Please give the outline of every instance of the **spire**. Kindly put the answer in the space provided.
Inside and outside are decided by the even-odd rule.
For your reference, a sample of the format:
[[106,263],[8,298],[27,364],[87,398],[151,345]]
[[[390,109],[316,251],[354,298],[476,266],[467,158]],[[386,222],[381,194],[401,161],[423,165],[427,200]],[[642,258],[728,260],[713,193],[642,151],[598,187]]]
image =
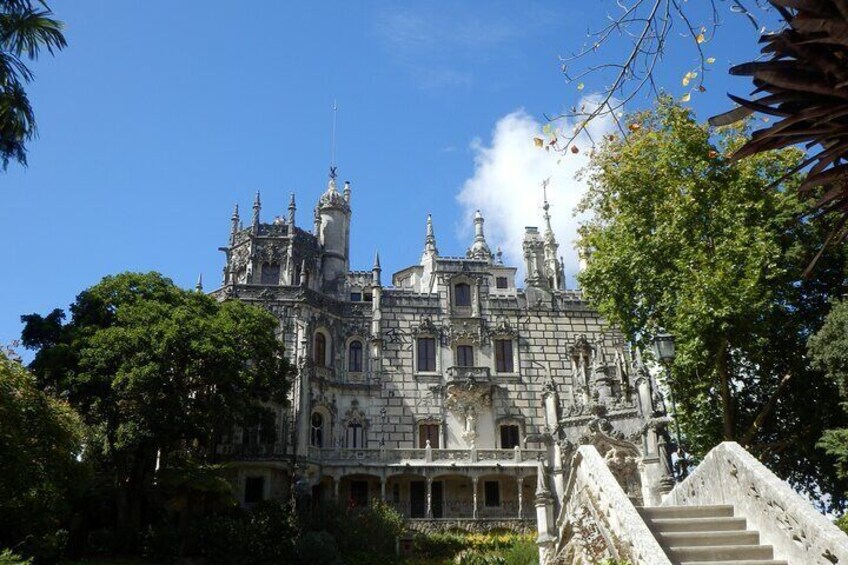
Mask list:
[[295,195],[292,191],[290,198],[290,201],[288,207],[288,223],[293,227],[295,223],[295,216],[296,208],[295,199]]
[[379,252],[375,252],[375,261],[374,265],[372,269],[372,284],[375,286],[381,286],[381,271],[382,271],[380,263]]
[[553,231],[551,226],[549,208],[550,210],[550,206],[547,197],[547,187],[550,181],[550,176],[542,182],[543,194],[543,205],[545,225],[545,239],[553,238]]
[[424,252],[427,254],[438,255],[438,250],[436,244],[436,238],[435,238],[431,214],[429,212],[427,216],[426,228],[426,232]]
[[203,279],[202,273],[200,273],[197,280],[195,287],[195,289],[198,293],[202,293],[203,291],[203,282],[202,277]]
[[475,231],[475,237],[472,246],[468,249],[467,256],[474,259],[479,259],[491,261],[492,257],[491,251],[486,242],[484,232],[484,219],[479,209],[477,210],[474,217]]
[[231,229],[230,240],[231,246],[235,241],[235,237],[240,227],[239,207],[237,203],[235,203],[233,214],[231,218]]
[[258,230],[259,225],[260,221],[260,212],[261,208],[260,193],[258,190],[253,204],[253,217],[252,221],[254,230]]

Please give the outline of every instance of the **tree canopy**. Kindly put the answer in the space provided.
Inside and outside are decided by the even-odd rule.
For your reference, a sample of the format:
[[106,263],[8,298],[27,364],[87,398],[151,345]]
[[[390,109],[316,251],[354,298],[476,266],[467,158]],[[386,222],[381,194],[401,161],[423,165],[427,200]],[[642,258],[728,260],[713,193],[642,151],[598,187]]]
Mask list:
[[178,453],[181,463],[187,456],[201,462],[209,461],[220,435],[230,433],[235,425],[260,425],[266,438],[274,437],[274,416],[267,403],[284,403],[288,380],[288,368],[276,332],[279,322],[272,314],[239,301],[218,302],[209,296],[180,289],[158,273],[126,273],[106,278],[80,294],[70,308],[71,320],[64,324],[65,313],[58,309],[43,317],[36,314],[24,316],[23,345],[38,350],[31,367],[42,387],[67,398],[93,432],[90,456],[100,462],[99,469],[108,471],[119,495],[116,506],[119,523],[132,525],[141,522],[142,495],[152,482],[156,465],[167,466],[172,453]]
[[26,143],[32,139],[36,132],[35,115],[24,86],[33,80],[34,75],[24,60],[36,60],[43,49],[52,54],[66,46],[66,41],[62,31],[63,24],[54,18],[45,0],[0,0],[0,167],[5,170],[12,159],[26,166]]
[[[819,249],[825,224],[796,221],[806,205],[794,189],[799,181],[794,177],[780,179],[802,159],[801,151],[787,149],[734,162],[728,156],[745,142],[745,130],[725,128],[711,137],[708,128],[695,122],[690,112],[664,97],[655,110],[629,116],[627,140],[613,137],[598,148],[584,174],[590,187],[581,208],[594,216],[582,226],[580,243],[591,255],[587,269],[580,276],[581,285],[603,314],[635,342],[646,346],[661,327],[675,335],[678,350],[669,384],[678,401],[679,417],[689,448],[701,455],[722,440],[738,440],[780,475],[813,495],[822,490],[834,494],[834,505],[843,505],[845,486],[834,473],[833,459],[814,446],[824,430],[847,419],[839,407],[834,384],[806,362],[806,339],[820,327],[829,309],[828,297],[841,295],[845,289],[845,251],[827,248],[811,278],[802,276],[804,268]],[[779,180],[777,190],[765,189]]]

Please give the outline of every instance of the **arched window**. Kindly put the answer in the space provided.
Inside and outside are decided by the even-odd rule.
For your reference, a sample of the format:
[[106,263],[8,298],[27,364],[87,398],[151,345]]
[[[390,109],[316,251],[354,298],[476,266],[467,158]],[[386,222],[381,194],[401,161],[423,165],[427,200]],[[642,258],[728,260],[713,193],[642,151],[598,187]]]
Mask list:
[[363,345],[361,341],[352,341],[349,346],[348,357],[348,372],[363,372]]
[[327,343],[326,336],[321,332],[316,332],[314,339],[313,360],[316,366],[324,367],[327,366]]
[[454,289],[455,291],[455,306],[462,307],[467,307],[471,306],[471,289],[469,284],[464,283],[460,283],[455,285]]
[[323,416],[318,412],[313,412],[311,420],[311,445],[315,447],[323,447],[324,434],[323,433]]

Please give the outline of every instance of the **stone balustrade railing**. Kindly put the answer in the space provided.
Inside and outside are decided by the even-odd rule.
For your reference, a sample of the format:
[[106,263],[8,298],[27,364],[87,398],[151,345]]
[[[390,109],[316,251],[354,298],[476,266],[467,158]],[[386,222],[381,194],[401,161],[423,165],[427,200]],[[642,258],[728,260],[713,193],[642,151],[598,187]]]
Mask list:
[[711,451],[690,475],[667,495],[661,505],[701,505],[718,504],[733,505],[737,514],[747,519],[750,528],[760,531],[761,543],[773,545],[776,557],[794,563],[831,565],[848,563],[848,537],[826,517],[815,510],[811,503],[800,496],[785,482],[775,475],[736,442],[723,442]]
[[466,367],[460,366],[452,366],[447,368],[445,372],[446,374],[447,380],[451,381],[473,379],[477,381],[486,381],[490,380],[490,371],[489,367],[476,367],[470,366]]
[[394,449],[380,448],[321,448],[311,447],[309,453],[311,460],[329,463],[362,462],[372,461],[376,463],[447,464],[458,463],[469,464],[487,462],[508,464],[533,463],[545,456],[546,451],[535,449],[443,449],[425,448],[421,449],[407,448]]
[[543,552],[545,562],[550,562],[556,554],[579,555],[587,562],[600,562],[608,558],[626,561],[634,565],[672,565],[670,561],[595,447],[590,445],[582,445],[571,460],[569,478],[562,501],[563,505],[556,525],[560,545],[550,552]]

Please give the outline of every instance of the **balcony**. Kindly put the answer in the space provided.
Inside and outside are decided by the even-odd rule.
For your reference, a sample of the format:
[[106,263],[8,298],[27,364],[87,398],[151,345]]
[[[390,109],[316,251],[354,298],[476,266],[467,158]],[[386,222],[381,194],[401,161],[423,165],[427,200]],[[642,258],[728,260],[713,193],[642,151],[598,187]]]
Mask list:
[[488,465],[493,466],[533,466],[540,459],[546,457],[546,451],[538,449],[464,449],[402,448],[398,449],[376,448],[323,448],[309,447],[309,457],[312,461],[333,465],[361,464],[403,466],[425,466],[448,467],[461,465],[482,466]]
[[221,459],[246,460],[280,460],[286,457],[286,452],[285,445],[281,443],[276,443],[272,444],[256,444],[252,445],[242,444],[221,444],[216,446],[216,455]]
[[473,367],[453,366],[446,369],[447,381],[465,381],[471,379],[475,381],[490,381],[490,369],[487,367]]

